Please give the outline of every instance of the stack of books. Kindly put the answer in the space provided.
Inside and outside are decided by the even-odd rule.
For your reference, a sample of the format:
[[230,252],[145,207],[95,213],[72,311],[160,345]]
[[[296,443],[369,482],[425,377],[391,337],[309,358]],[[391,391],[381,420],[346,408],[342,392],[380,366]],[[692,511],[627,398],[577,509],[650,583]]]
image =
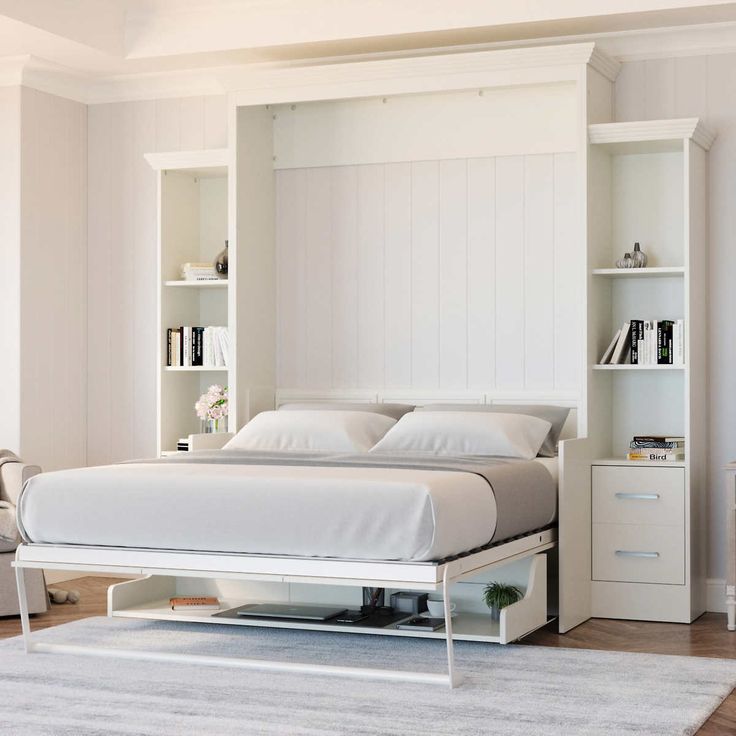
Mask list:
[[193,367],[216,368],[229,366],[230,341],[228,328],[221,326],[198,327],[186,326],[171,328],[167,330],[167,366],[174,367]]
[[627,455],[627,460],[640,461],[651,461],[676,462],[685,460],[685,438],[678,436],[635,436],[630,443],[630,449]]
[[621,364],[627,361],[634,365],[684,365],[684,320],[642,320],[636,319],[625,322],[615,335],[600,361],[600,364]]
[[181,265],[180,271],[182,279],[189,281],[199,281],[220,280],[214,269],[212,263],[188,262]]
[[185,451],[189,451],[189,442],[188,438],[179,438],[177,444],[177,451],[180,452]]

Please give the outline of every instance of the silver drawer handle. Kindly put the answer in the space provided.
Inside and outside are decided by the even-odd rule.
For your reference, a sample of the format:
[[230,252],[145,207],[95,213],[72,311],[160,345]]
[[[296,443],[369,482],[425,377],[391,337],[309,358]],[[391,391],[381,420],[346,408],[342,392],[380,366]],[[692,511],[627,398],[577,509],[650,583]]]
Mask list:
[[644,500],[657,500],[661,497],[659,494],[651,493],[629,493],[617,492],[614,497],[621,499]]
[[650,558],[657,558],[660,556],[658,552],[634,551],[622,550],[615,550],[615,555],[625,557]]

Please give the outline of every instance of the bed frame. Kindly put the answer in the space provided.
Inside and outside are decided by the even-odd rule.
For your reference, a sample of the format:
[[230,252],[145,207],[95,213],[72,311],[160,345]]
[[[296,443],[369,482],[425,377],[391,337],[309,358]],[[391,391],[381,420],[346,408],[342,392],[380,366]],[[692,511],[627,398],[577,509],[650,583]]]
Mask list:
[[[446,561],[424,563],[367,561],[246,555],[201,554],[133,549],[81,547],[68,545],[22,544],[17,550],[15,564],[20,604],[22,635],[26,652],[54,652],[245,668],[446,684],[455,688],[462,679],[455,669],[453,643],[454,639],[508,643],[544,625],[547,619],[546,552],[556,545],[557,529],[546,529]],[[26,595],[26,570],[31,568],[73,570],[81,572],[114,573],[147,576],[141,579],[113,585],[108,593],[108,615],[118,616],[268,627],[295,628],[446,639],[447,674],[258,660],[105,648],[37,642],[32,637]],[[164,607],[176,576],[251,581],[396,588],[443,593],[446,625],[443,632],[418,632],[395,629],[395,625],[384,628],[371,628],[298,622],[225,619],[209,615],[181,613],[174,615]],[[489,616],[451,616],[451,584],[494,568],[528,557],[533,557],[526,594],[522,600],[502,610],[498,624],[494,628]]]
[[[53,652],[258,669],[442,684],[456,687],[462,680],[454,665],[454,640],[509,644],[548,623],[547,552],[557,548],[558,610],[559,630],[564,632],[589,618],[590,510],[589,470],[587,440],[574,438],[577,428],[573,410],[560,445],[558,527],[541,530],[445,560],[433,562],[376,561],[189,552],[24,543],[17,548],[15,565],[19,595],[23,641],[27,652]],[[447,674],[169,653],[35,642],[31,631],[25,587],[25,571],[34,568],[144,577],[112,585],[108,593],[108,616],[115,617],[413,637],[446,640]],[[368,587],[441,593],[445,603],[445,627],[437,632],[398,630],[395,625],[371,628],[363,626],[311,622],[222,618],[207,611],[171,612],[167,599],[179,593],[176,582],[193,579],[235,581],[251,584],[270,583]],[[458,613],[450,617],[453,584],[523,559],[530,559],[524,599],[502,610],[496,622],[489,614]],[[320,400],[399,401],[418,405],[430,401],[492,403],[494,398],[486,394],[455,396],[385,396],[363,392],[333,394],[302,392],[280,392],[275,398],[275,406],[291,401]],[[505,396],[501,403],[559,403],[574,407],[575,401],[538,397],[517,400]],[[222,596],[222,610],[253,602],[253,598],[230,599]]]

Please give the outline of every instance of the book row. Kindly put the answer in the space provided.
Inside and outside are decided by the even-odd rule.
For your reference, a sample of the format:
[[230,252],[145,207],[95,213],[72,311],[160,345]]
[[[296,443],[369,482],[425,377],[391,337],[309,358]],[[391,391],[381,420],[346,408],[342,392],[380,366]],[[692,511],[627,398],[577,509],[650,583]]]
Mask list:
[[200,327],[196,326],[181,326],[167,329],[167,367],[197,367],[212,368],[229,367],[229,351],[230,345],[228,328],[221,326]]
[[680,436],[645,436],[634,436],[630,444],[630,449],[627,455],[627,460],[638,461],[653,461],[672,462],[685,461],[685,438]]
[[601,359],[599,364],[622,364],[628,362],[635,365],[684,365],[685,359],[684,350],[685,340],[683,320],[635,320],[626,321],[617,331]]

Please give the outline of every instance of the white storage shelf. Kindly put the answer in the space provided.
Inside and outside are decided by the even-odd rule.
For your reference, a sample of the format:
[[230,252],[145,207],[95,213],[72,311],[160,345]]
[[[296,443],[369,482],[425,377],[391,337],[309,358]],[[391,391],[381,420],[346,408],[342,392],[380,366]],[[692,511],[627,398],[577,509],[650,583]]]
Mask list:
[[165,370],[171,372],[228,372],[228,367],[216,367],[194,366],[164,366]]
[[651,364],[645,364],[641,365],[624,363],[625,364],[595,364],[593,367],[594,370],[617,371],[654,371],[663,370],[667,371],[674,370],[684,370],[687,366],[680,364],[657,365]]
[[[128,618],[162,620],[257,627],[294,629],[422,638],[445,639],[444,629],[433,631],[412,631],[397,629],[396,623],[381,628],[377,627],[356,626],[292,620],[287,621],[260,619],[219,617],[214,614],[254,602],[242,600],[221,600],[221,611],[172,611],[167,598],[132,606],[123,610],[112,610],[112,616]],[[453,618],[453,636],[455,640],[495,643],[501,643],[500,628],[500,621],[493,618],[490,614],[458,613]]]
[[194,289],[205,288],[203,289],[216,288],[227,288],[228,284],[228,279],[218,279],[220,280],[202,281],[170,280],[164,282],[164,286],[169,287],[180,287]]
[[624,458],[613,458],[600,458],[592,461],[592,465],[607,466],[647,467],[655,467],[660,468],[662,467],[685,468],[685,461],[672,462],[658,461],[628,460]]
[[610,278],[663,278],[684,277],[685,269],[681,266],[675,266],[673,267],[652,267],[623,269],[613,268],[608,268],[594,269],[592,272],[594,276]]

